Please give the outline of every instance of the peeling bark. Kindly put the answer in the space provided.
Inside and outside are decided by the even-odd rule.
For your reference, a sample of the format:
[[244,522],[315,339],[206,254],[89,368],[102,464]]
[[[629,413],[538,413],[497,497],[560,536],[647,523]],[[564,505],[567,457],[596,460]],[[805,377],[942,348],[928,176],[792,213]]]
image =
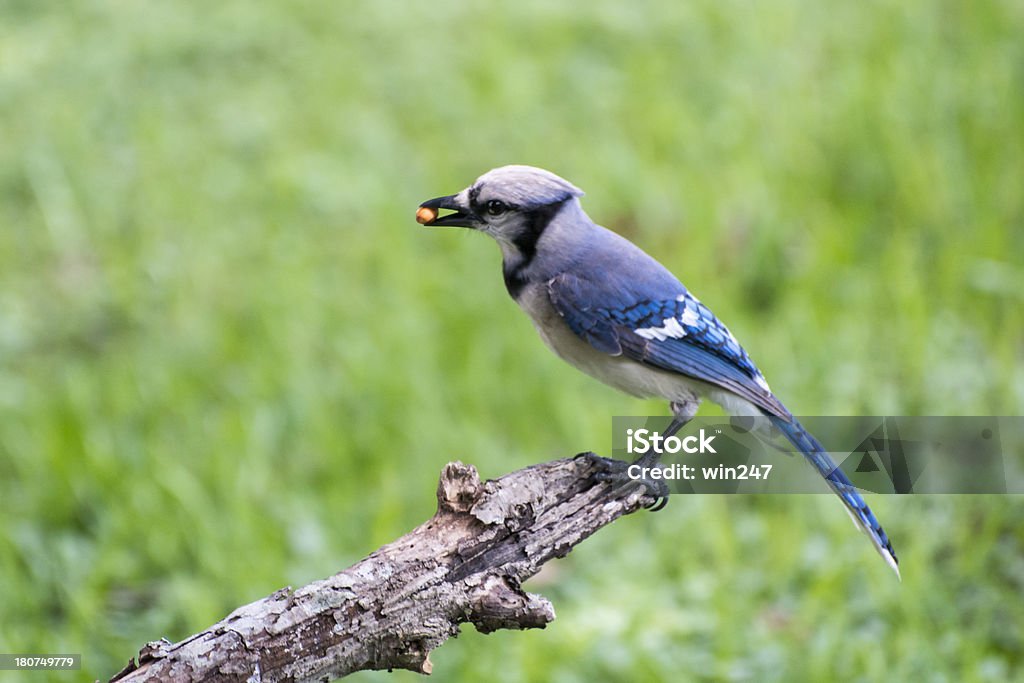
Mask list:
[[521,584],[552,558],[563,557],[578,543],[607,524],[654,502],[639,486],[616,490],[596,478],[597,466],[590,457],[578,457],[534,465],[481,484],[475,467],[456,462],[444,466],[437,490],[438,510],[430,520],[336,575],[295,590],[283,589],[263,599],[241,607],[208,629],[176,644],[166,640],[150,642],[112,681],[246,681],[259,682],[328,680],[366,669],[406,669],[427,674],[433,669],[428,655],[469,621],[483,634],[502,629],[542,628],[555,618],[553,606],[544,597],[523,592]]

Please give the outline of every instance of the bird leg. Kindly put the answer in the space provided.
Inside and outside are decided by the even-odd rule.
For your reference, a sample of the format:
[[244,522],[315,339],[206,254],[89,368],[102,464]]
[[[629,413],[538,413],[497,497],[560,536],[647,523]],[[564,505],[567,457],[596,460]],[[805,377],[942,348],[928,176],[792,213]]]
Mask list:
[[[653,512],[659,511],[667,505],[670,489],[664,479],[649,477],[633,477],[628,474],[633,465],[639,467],[639,472],[659,467],[659,453],[650,448],[631,463],[601,457],[591,452],[579,454],[593,463],[598,471],[594,477],[600,481],[612,482],[615,486],[613,493],[637,485],[643,486],[655,500],[648,509]],[[694,394],[682,401],[670,403],[673,417],[667,429],[660,434],[664,438],[674,435],[694,417],[700,404],[700,398]]]
[[670,408],[674,416],[667,429],[661,434],[664,439],[674,435],[683,427],[691,421],[695,416],[700,404],[700,398],[695,395],[692,395],[681,402],[670,402]]
[[[693,419],[699,407],[700,401],[699,397],[692,393],[682,401],[674,401],[669,404],[673,417],[667,429],[661,434],[664,439],[674,435],[689,422]],[[664,490],[664,494],[657,498],[654,504],[649,508],[651,512],[657,512],[664,508],[668,501],[668,487],[663,480],[655,480],[660,484],[659,491]],[[650,448],[649,451],[640,456],[635,463],[643,466],[654,467],[659,465],[659,455]],[[648,491],[653,492],[649,486]]]

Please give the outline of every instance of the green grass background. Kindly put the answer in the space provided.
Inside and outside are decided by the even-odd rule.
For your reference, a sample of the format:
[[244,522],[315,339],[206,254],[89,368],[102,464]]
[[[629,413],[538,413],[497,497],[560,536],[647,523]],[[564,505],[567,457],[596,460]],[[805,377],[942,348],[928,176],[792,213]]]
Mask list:
[[[4,676],[33,681],[109,677],[149,639],[186,637],[248,601],[334,573],[431,515],[437,473],[452,458],[476,463],[485,477],[586,449],[608,449],[611,415],[664,413],[667,408],[604,389],[551,356],[503,290],[496,247],[481,235],[422,229],[411,218],[420,200],[459,190],[493,165],[528,163],[552,169],[584,188],[590,215],[654,253],[731,326],[789,407],[798,414],[1022,414],[1024,405],[1024,5],[1018,2],[691,2],[527,0],[520,2],[21,2],[0,1],[0,651],[82,652],[84,672]],[[870,501],[896,543],[905,573],[900,585],[828,496],[676,498],[663,513],[625,518],[586,542],[532,586],[553,599],[559,618],[544,631],[479,635],[470,626],[432,656],[441,681],[735,680],[1004,681],[1024,677],[1024,505],[1019,497],[876,497]],[[355,681],[420,680],[410,672],[356,674]]]

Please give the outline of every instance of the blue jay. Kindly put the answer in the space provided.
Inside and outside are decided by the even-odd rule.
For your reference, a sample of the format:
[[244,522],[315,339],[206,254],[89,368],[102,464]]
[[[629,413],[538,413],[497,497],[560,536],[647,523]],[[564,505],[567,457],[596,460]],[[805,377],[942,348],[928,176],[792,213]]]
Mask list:
[[[763,375],[727,328],[660,263],[626,239],[592,222],[578,201],[584,192],[550,171],[528,166],[514,165],[492,169],[458,194],[431,199],[421,204],[416,219],[427,226],[457,226],[477,230],[495,238],[502,252],[504,281],[509,294],[528,315],[545,343],[563,360],[603,382],[637,397],[662,397],[670,402],[673,420],[665,436],[678,430],[695,415],[701,399],[706,397],[734,415],[765,416],[808,459],[842,501],[853,520],[892,569],[899,575],[897,557],[886,533],[854,486],[817,440],[803,428],[770,389]],[[661,504],[668,489],[646,482]],[[439,218],[440,208],[454,212]]]

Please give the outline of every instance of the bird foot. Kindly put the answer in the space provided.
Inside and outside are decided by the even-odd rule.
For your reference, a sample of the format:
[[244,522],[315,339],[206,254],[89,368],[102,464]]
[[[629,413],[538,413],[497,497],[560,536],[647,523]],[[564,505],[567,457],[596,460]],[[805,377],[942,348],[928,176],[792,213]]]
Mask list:
[[[646,476],[634,476],[639,472],[643,472],[645,467],[651,469],[660,467],[656,457],[652,459],[646,455],[642,456],[632,463],[614,459],[605,458],[592,452],[584,452],[576,456],[586,459],[596,470],[594,478],[598,481],[611,483],[613,493],[621,493],[638,486],[643,487],[648,495],[654,498],[654,502],[647,507],[650,511],[655,512],[664,508],[668,501],[669,487],[663,479]],[[640,468],[632,468],[633,464]]]

